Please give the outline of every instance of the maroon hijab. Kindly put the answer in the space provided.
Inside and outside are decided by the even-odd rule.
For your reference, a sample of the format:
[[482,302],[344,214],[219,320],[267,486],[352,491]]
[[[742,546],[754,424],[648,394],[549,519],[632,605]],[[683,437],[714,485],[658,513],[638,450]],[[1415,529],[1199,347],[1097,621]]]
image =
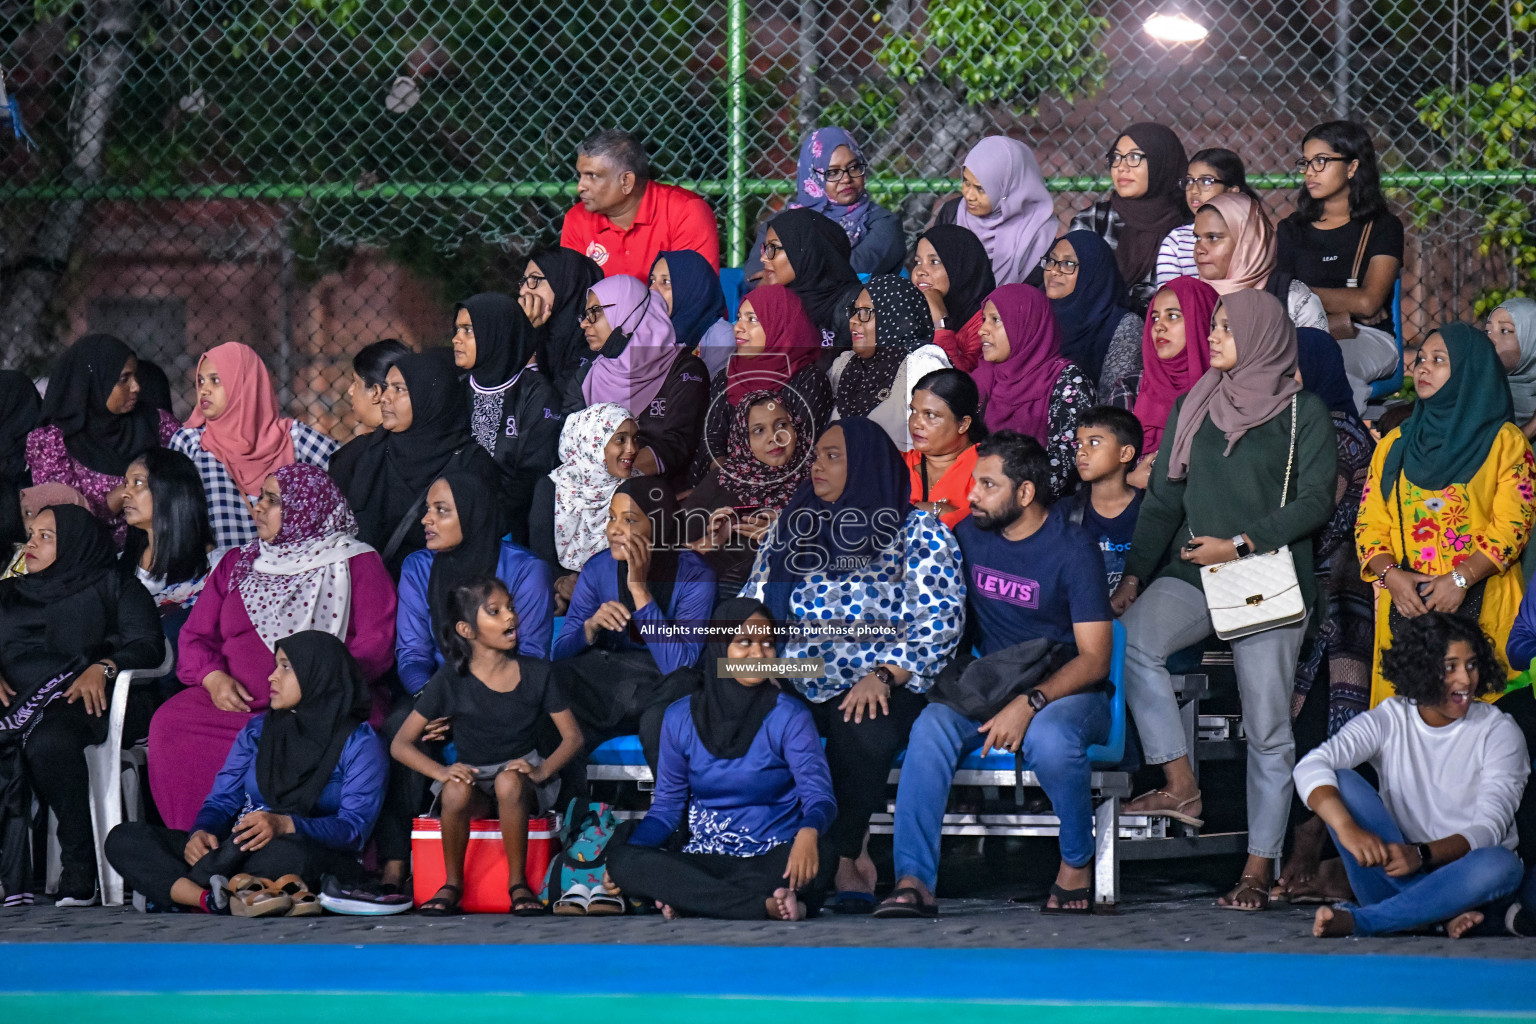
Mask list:
[[984,302],[995,305],[1008,339],[1009,355],[1002,363],[980,362],[973,373],[981,398],[983,420],[989,431],[1013,429],[1045,442],[1048,432],[1050,398],[1059,375],[1071,362],[1061,354],[1060,337],[1049,299],[1040,290],[1025,284],[1008,284],[995,289]]

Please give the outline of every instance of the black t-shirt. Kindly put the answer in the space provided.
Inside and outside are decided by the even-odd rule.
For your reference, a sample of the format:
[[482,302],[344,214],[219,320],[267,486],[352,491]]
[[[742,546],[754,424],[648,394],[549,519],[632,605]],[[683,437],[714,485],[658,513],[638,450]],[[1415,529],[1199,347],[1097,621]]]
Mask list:
[[569,709],[568,701],[552,674],[549,662],[520,656],[516,657],[523,677],[517,687],[509,692],[494,691],[473,675],[460,675],[447,663],[431,677],[416,699],[415,710],[429,720],[451,716],[451,736],[460,762],[477,766],[499,764],[525,755],[535,749],[537,735],[544,715]]
[[[1277,264],[1311,288],[1347,288],[1366,221],[1353,220],[1338,228],[1323,230],[1311,223],[1302,223],[1294,213],[1287,221],[1277,240]],[[1404,252],[1403,226],[1396,216],[1384,210],[1371,221],[1372,229],[1361,264],[1360,277],[1362,282],[1371,259],[1376,256],[1390,256],[1402,263]]]

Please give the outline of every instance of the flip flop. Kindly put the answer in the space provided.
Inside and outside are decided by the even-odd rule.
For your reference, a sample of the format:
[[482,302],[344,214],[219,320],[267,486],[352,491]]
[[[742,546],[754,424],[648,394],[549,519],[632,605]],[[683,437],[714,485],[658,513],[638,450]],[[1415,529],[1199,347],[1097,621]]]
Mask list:
[[[936,903],[923,903],[921,891],[909,886],[894,889],[885,900],[873,909],[872,916],[876,918],[897,919],[933,918],[938,916],[939,911]],[[910,896],[912,902],[905,902],[899,898],[905,896]]]
[[[241,884],[240,879],[248,880],[240,890],[231,894],[229,907],[233,917],[256,918],[286,914],[292,908],[292,900],[289,895],[271,887],[271,883],[261,879],[253,879],[248,874],[231,880],[231,887]],[[259,883],[261,888],[254,887],[251,883]]]
[[826,908],[835,914],[844,915],[870,915],[874,910],[877,903],[873,894],[860,891],[838,891]]
[[[1057,906],[1053,907],[1049,905],[1049,901],[1042,903],[1040,912],[1045,915],[1080,916],[1091,916],[1094,912],[1093,894],[1091,887],[1072,889],[1065,889],[1054,883],[1050,886],[1049,895],[1056,898]],[[1083,900],[1087,902],[1086,908],[1069,908],[1065,904],[1077,900]]]
[[[1231,902],[1222,902],[1218,900],[1216,905],[1221,909],[1243,912],[1256,912],[1268,910],[1270,905],[1270,885],[1262,882],[1257,876],[1243,875],[1236,886],[1223,898]],[[1246,906],[1236,903],[1235,898],[1245,891],[1253,892],[1261,898],[1258,906]]]
[[613,916],[625,914],[626,904],[623,898],[610,894],[600,888],[593,890],[590,894],[586,912],[588,916]]
[[[1184,812],[1183,808],[1202,802],[1203,793],[1198,792],[1192,797],[1175,803],[1174,808],[1166,808],[1142,810],[1130,810],[1122,808],[1121,815],[1166,817],[1198,829],[1204,825],[1203,819]],[[1131,803],[1150,795],[1160,795],[1172,800],[1176,799],[1173,795],[1162,790],[1153,790],[1134,798]]]

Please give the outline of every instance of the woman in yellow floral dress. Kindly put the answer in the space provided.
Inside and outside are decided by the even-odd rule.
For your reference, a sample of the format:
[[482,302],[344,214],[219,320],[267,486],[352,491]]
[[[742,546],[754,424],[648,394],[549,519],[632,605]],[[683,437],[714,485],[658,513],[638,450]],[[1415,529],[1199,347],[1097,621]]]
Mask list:
[[1446,324],[1424,341],[1414,373],[1418,399],[1413,413],[1400,429],[1385,436],[1374,454],[1355,529],[1363,577],[1379,584],[1371,706],[1394,694],[1381,673],[1381,654],[1390,644],[1389,612],[1392,606],[1411,619],[1428,611],[1457,612],[1482,589],[1478,619],[1509,675],[1504,649],[1525,590],[1520,560],[1533,524],[1533,456],[1530,444],[1512,420],[1512,404],[1496,351],[1488,337],[1468,324]]

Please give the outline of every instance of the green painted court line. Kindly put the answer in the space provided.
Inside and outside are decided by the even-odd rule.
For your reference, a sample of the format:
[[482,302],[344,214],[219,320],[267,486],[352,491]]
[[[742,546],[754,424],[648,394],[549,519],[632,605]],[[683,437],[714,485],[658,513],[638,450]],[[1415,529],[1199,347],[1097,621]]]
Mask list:
[[967,1019],[1035,1024],[1277,1024],[1322,1024],[1326,1022],[1385,1024],[1497,1024],[1536,1019],[1536,1015],[1512,1015],[1275,1009],[1087,1003],[1068,1005],[1019,1002],[1007,1004],[867,1000],[845,1001],[744,999],[690,996],[582,996],[402,993],[381,994],[275,994],[165,995],[86,993],[0,996],[0,1020],[37,1022],[55,1020],[78,1024],[163,1024],[178,1021],[212,1024],[332,1024],[348,1021],[384,1021],[417,1024],[471,1024],[514,1021],[621,1021],[625,1024],[879,1024],[933,1024],[961,1011]]

